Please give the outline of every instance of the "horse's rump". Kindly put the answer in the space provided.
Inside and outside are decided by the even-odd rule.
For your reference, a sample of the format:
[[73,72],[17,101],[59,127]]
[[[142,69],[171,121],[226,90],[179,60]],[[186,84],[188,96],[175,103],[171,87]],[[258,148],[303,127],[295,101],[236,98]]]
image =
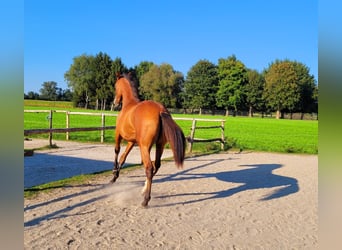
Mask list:
[[[185,137],[182,131],[172,118],[170,114],[165,107],[158,103],[153,101],[143,101],[137,105],[135,112],[135,118],[136,128],[140,128],[140,131],[137,131],[137,140],[148,137],[153,134],[156,137],[148,139],[151,143],[156,142],[164,137],[171,147],[176,165],[178,168],[182,168],[184,160],[185,154],[185,150],[186,144]],[[154,131],[153,133],[149,133],[150,131]]]
[[142,142],[142,140],[149,141],[151,145],[150,146],[158,140],[161,134],[161,123],[160,119],[161,105],[155,102],[151,101],[143,101],[138,104],[135,109],[133,116],[136,132],[136,140]]

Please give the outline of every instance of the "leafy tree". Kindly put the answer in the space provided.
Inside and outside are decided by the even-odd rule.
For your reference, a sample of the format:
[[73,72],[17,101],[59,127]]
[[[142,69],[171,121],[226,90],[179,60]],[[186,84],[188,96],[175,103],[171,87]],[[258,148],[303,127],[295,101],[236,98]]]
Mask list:
[[87,108],[91,98],[96,95],[94,93],[96,88],[95,83],[95,57],[90,55],[83,54],[80,56],[73,58],[73,63],[65,74],[64,76],[69,86],[74,93],[73,100],[76,105],[79,103],[84,103],[84,108]]
[[265,80],[266,82],[264,95],[266,99],[268,104],[272,109],[277,111],[276,117],[277,119],[284,117],[284,112],[287,110],[291,112],[295,110],[299,103],[300,99],[299,75],[297,73],[294,63],[288,60],[281,61],[279,60],[274,61],[265,72]]
[[40,98],[46,100],[57,100],[57,83],[53,81],[47,81],[42,84],[42,88],[40,90]]
[[313,100],[311,113],[312,112],[318,113],[318,85],[315,85],[315,87],[313,93]]
[[262,97],[263,95],[265,81],[263,75],[258,73],[256,70],[248,69],[247,72],[247,80],[248,80],[245,87],[246,103],[246,104],[249,108],[249,116],[252,117],[253,115],[254,110],[263,110],[264,108],[264,101]]
[[112,82],[113,80],[113,86],[114,86],[116,78],[115,80],[115,76],[117,72],[123,73],[126,73],[128,70],[124,63],[122,61],[120,57],[116,57],[113,61],[112,63],[111,70],[113,74],[112,78],[113,76]]
[[218,87],[218,83],[217,66],[207,60],[200,60],[190,69],[187,75],[184,85],[183,100],[184,106],[191,108],[199,108],[201,113],[201,108],[206,108],[214,110],[216,106],[216,94]]
[[149,71],[149,69],[155,64],[152,62],[146,61],[142,61],[137,65],[132,68],[129,69],[129,73],[131,74],[131,78],[135,84],[137,86],[135,86],[138,91],[139,98],[140,100],[144,100],[144,96],[140,93],[139,88],[140,90],[140,80],[143,75]]
[[149,69],[155,64],[152,62],[147,61],[143,61],[138,64],[138,65],[134,67],[134,70],[138,79],[140,79],[142,76],[143,75],[149,71]]
[[75,105],[84,104],[84,108],[88,108],[90,101],[94,101],[96,110],[100,105],[101,109],[105,109],[107,102],[113,101],[114,92],[115,76],[115,72],[126,72],[127,69],[119,57],[113,61],[106,53],[99,52],[97,55],[93,56],[84,54],[73,59],[73,63],[65,74],[64,76],[68,83],[68,85],[74,93],[73,96],[73,101]]
[[95,75],[96,91],[95,89],[96,102],[95,109],[98,109],[99,104],[99,100],[101,103],[101,110],[105,110],[107,100],[113,100],[114,92],[114,73],[112,70],[112,61],[110,57],[106,54],[101,52],[95,56],[95,72],[94,70]]
[[304,113],[318,111],[316,110],[317,96],[317,89],[316,82],[314,78],[314,76],[309,73],[309,68],[305,65],[302,63],[294,61],[293,63],[298,79],[298,85],[300,89],[300,98],[297,109],[302,113],[301,118],[302,120],[304,116]]
[[225,59],[219,59],[218,67],[219,87],[216,98],[218,107],[222,107],[226,109],[226,115],[228,115],[228,111],[231,107],[234,111],[234,116],[239,108],[242,108],[245,102],[245,86],[247,83],[247,70],[244,64],[240,61],[236,59],[235,54]]
[[180,102],[179,94],[182,88],[184,81],[184,77],[180,72],[176,72],[170,64],[161,64],[160,66],[154,65],[150,67],[149,71],[142,75],[140,79],[140,85],[139,90],[144,99],[157,101],[163,103],[167,107],[175,107],[179,106]]

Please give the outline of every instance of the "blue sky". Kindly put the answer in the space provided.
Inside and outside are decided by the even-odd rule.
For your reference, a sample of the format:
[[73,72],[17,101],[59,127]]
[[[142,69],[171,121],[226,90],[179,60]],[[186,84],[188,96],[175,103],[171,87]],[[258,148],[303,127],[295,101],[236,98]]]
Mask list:
[[198,1],[191,0],[157,1],[90,1],[78,0],[42,1],[25,1],[24,54],[24,92],[33,91],[38,92],[44,81],[55,81],[60,88],[67,89],[67,84],[64,80],[64,74],[73,62],[73,58],[82,54],[94,55],[100,52],[106,53],[113,59],[120,57],[126,66],[133,67],[143,61],[151,61],[157,64],[170,63],[174,69],[183,73],[185,77],[189,69],[201,59],[206,59],[216,64],[219,58],[226,58],[233,54],[249,68],[258,70],[260,72],[276,59],[288,59],[302,62],[310,68],[310,72],[318,80],[318,2],[313,0],[262,1],[252,0],[230,1],[226,0]]

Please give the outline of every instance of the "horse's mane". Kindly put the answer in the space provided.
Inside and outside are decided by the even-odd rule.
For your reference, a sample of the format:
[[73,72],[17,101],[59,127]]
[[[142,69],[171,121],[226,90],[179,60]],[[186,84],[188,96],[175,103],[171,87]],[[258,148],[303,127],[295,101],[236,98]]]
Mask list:
[[126,73],[123,73],[122,75],[130,84],[132,91],[133,95],[138,101],[140,100],[138,92],[138,89],[137,78],[136,78],[134,73],[130,72]]

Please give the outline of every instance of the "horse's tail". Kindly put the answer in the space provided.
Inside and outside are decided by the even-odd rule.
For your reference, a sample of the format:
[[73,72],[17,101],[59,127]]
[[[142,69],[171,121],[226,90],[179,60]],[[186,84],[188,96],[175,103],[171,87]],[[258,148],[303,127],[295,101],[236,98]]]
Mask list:
[[185,156],[186,141],[185,138],[183,131],[181,129],[175,122],[172,118],[170,114],[165,112],[161,112],[160,115],[162,123],[162,129],[163,133],[170,145],[173,152],[174,159],[177,167],[182,169]]

